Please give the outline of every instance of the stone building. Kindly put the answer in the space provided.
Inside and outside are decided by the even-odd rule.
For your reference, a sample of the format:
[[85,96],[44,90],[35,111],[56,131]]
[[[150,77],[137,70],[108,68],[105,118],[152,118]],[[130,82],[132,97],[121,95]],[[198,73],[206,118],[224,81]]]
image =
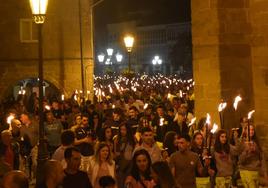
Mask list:
[[[56,87],[61,93],[70,96],[75,89],[81,90],[81,67],[79,13],[79,0],[66,0],[54,1],[50,0],[48,4],[46,20],[43,26],[43,42],[44,64],[44,80],[48,83]],[[29,2],[28,0],[12,1],[1,1],[0,12],[1,16],[0,21],[0,67],[1,65],[0,74],[0,99],[2,99],[12,91],[13,86],[17,85],[18,81],[30,78],[38,78],[38,40],[36,26],[30,17],[32,17]],[[93,90],[93,64],[91,51],[90,20],[90,0],[81,0],[82,40],[82,44],[84,64],[86,89]]]
[[[194,78],[196,82],[195,88],[196,104],[196,116],[203,116],[208,112],[212,114],[213,119],[218,120],[218,116],[217,107],[221,99],[228,101],[228,107],[225,111],[225,127],[230,127],[237,126],[238,122],[237,117],[242,116],[246,116],[248,111],[255,109],[254,119],[262,145],[267,149],[268,145],[267,139],[268,121],[268,45],[268,1],[264,0],[191,0],[192,12],[192,28],[193,56]],[[239,94],[243,99],[236,113],[232,107],[233,99]]]
[[[122,22],[107,25],[107,46],[99,50],[97,54],[105,52],[105,48],[113,48],[117,51],[124,54],[124,58],[122,63],[115,64],[119,70],[123,70],[127,68],[128,60],[125,47],[124,48],[123,37],[127,34],[132,34],[135,38],[134,46],[131,55],[131,65],[133,69],[137,72],[144,72],[148,74],[155,72],[161,72],[165,74],[173,73],[184,67],[185,70],[188,64],[191,68],[191,50],[185,51],[188,58],[178,61],[179,65],[172,64],[171,54],[174,49],[175,45],[182,43],[180,39],[182,37],[184,37],[186,41],[187,39],[189,44],[189,48],[191,48],[191,22],[175,23],[168,24],[150,25],[144,25],[138,21],[130,21],[126,22]],[[162,61],[162,65],[153,65],[152,61],[155,56],[159,56]],[[182,46],[185,48],[188,46]]]

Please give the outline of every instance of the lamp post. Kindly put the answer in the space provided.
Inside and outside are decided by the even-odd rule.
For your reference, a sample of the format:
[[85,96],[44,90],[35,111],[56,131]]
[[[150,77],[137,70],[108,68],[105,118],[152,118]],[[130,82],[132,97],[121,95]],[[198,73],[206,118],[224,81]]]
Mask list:
[[129,35],[128,35],[124,37],[124,41],[126,49],[127,49],[128,55],[128,73],[130,73],[131,69],[131,64],[130,57],[132,50],[134,42],[134,37]]
[[38,38],[39,42],[38,47],[39,58],[38,63],[38,67],[39,89],[39,142],[38,149],[37,170],[37,183],[39,183],[42,178],[43,168],[44,164],[48,158],[48,154],[45,140],[44,135],[44,123],[43,102],[43,97],[44,99],[43,92],[43,47],[42,28],[43,24],[45,21],[45,16],[47,8],[48,0],[29,0],[33,16],[33,21],[37,24],[38,28]]

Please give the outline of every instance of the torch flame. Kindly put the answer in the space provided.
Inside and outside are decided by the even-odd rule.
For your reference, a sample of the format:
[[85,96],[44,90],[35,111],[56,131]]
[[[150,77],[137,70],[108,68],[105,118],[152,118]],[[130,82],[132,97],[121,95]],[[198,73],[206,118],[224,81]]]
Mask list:
[[248,115],[248,119],[250,120],[251,119],[253,114],[255,111],[256,110],[253,110],[249,112]]
[[147,109],[148,105],[148,103],[145,103],[144,108],[144,110]]
[[206,122],[207,125],[210,125],[211,123],[211,117],[209,113],[207,113]]
[[212,135],[213,134],[217,131],[218,127],[219,126],[215,123],[214,122],[213,127],[211,130]]
[[220,103],[218,107],[218,111],[221,112],[226,108],[227,104],[225,101],[224,103]]
[[181,94],[179,94],[181,98],[183,97],[183,93],[181,89],[179,92]]
[[48,110],[50,110],[51,109],[49,105],[45,105],[45,109]]
[[158,125],[163,126],[164,124],[164,118],[160,118],[160,124]]
[[238,103],[243,99],[239,96],[238,95],[235,99],[233,106],[236,111],[237,109]]
[[16,117],[12,114],[10,114],[7,118],[7,123],[10,124],[11,124],[11,121]]
[[196,121],[196,117],[195,117],[191,119],[191,121],[188,126],[191,127],[195,122]]

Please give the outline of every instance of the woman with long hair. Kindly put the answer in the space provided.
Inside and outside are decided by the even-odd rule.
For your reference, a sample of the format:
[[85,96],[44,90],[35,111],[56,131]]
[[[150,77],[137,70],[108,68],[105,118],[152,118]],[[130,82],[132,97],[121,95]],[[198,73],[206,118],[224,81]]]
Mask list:
[[233,174],[233,163],[234,165],[233,157],[236,153],[234,147],[235,146],[230,145],[228,141],[227,132],[224,130],[219,130],[216,136],[214,147],[215,152],[214,153],[214,157],[215,159],[217,172],[216,177],[216,186],[217,188],[221,188],[226,186],[229,187],[231,186],[231,178]]
[[126,179],[125,183],[125,187],[128,188],[152,188],[154,187],[154,183],[152,181],[150,173],[151,165],[151,159],[149,153],[144,149],[140,149],[135,152],[133,158],[133,162],[130,174]]
[[210,184],[214,184],[215,167],[215,163],[213,159],[209,155],[208,150],[205,146],[204,142],[205,142],[203,135],[201,132],[196,132],[193,136],[193,138],[191,144],[191,151],[196,153],[199,157],[201,163],[203,167],[207,166],[208,167],[206,171],[204,171],[204,173],[202,177],[199,176],[197,172],[196,174],[197,174],[196,182],[198,186],[210,186]]
[[98,142],[104,142],[108,144],[113,155],[114,153],[114,146],[113,137],[112,128],[109,126],[105,125],[105,126],[101,128],[99,137],[98,138]]
[[155,184],[154,188],[177,188],[181,186],[177,186],[173,176],[169,167],[167,163],[163,161],[159,161],[152,164],[151,172],[151,176]]
[[267,178],[267,174],[266,167],[265,159],[263,151],[260,145],[255,131],[255,127],[251,124],[250,126],[249,124],[249,132],[248,130],[248,126],[244,129],[242,134],[246,135],[248,139],[247,141],[243,140],[241,142],[239,149],[239,163],[238,161],[241,179],[244,187],[247,188],[255,188],[259,187],[258,181],[259,177],[259,172],[261,172],[264,177]]
[[193,136],[191,144],[191,151],[192,151],[198,154],[199,158],[203,165],[205,164],[203,164],[204,150],[204,140],[203,136],[201,132],[196,132]]
[[113,176],[111,177],[115,178],[115,162],[113,161],[111,152],[108,144],[104,142],[101,142],[96,145],[96,148],[94,156],[90,157],[89,164],[90,162],[88,173],[92,184],[94,188],[98,188],[100,187],[99,183],[99,179],[103,176]]
[[131,166],[132,154],[136,144],[132,131],[131,127],[127,126],[126,123],[121,123],[119,126],[119,131],[114,140],[114,146],[115,159],[117,168],[118,182],[119,185],[123,186],[126,176],[129,172]]
[[178,151],[178,137],[177,133],[173,131],[168,131],[170,132],[167,132],[164,138],[163,144],[163,148],[167,150],[169,156],[173,153],[177,151]]

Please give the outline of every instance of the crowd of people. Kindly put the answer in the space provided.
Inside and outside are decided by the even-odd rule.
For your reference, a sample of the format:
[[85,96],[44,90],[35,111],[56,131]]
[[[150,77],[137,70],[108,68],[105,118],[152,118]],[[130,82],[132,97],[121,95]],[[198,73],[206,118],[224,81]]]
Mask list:
[[[263,151],[256,134],[254,124],[243,116],[238,126],[229,130],[218,129],[213,135],[210,130],[214,129],[205,118],[200,118],[197,124],[193,121],[194,115],[194,107],[193,80],[180,80],[176,76],[170,77],[159,75],[152,77],[143,75],[137,77],[107,76],[95,78],[95,93],[93,101],[84,99],[83,93],[76,91],[70,99],[66,100],[54,98],[43,100],[45,118],[44,129],[48,153],[48,159],[43,170],[44,178],[37,184],[37,188],[56,188],[60,185],[64,188],[102,188],[106,187],[131,188],[178,188],[213,187],[222,188],[243,186],[250,188],[256,188],[267,183],[267,171]],[[26,100],[24,95],[19,95],[16,101],[3,107],[1,117],[0,166],[0,181],[3,188],[27,187],[30,182],[36,178],[39,134],[38,101],[37,95],[33,95]]]

